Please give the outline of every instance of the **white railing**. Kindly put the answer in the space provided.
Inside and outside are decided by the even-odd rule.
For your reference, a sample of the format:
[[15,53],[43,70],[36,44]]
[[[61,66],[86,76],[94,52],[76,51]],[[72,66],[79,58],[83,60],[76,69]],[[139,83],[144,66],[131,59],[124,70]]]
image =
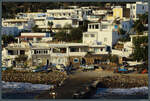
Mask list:
[[52,56],[58,57],[61,56],[59,57],[68,56],[67,53],[51,53],[51,57]]
[[69,56],[85,56],[87,53],[88,52],[69,52]]
[[115,55],[117,55],[123,57],[127,57],[131,54],[130,50],[129,52],[117,50],[112,50],[112,54]]

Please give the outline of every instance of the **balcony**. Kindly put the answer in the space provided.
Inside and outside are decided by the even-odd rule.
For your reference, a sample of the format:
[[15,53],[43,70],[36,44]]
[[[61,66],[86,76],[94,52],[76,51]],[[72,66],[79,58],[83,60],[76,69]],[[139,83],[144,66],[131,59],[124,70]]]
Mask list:
[[84,56],[88,53],[86,52],[71,52],[70,51],[69,56]]

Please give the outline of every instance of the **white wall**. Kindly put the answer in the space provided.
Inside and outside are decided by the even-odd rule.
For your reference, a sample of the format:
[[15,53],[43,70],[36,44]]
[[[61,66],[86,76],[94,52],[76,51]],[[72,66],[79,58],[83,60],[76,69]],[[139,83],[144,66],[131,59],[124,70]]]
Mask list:
[[[92,44],[97,44],[97,42],[102,44],[107,45],[111,47],[115,44],[120,36],[119,36],[117,31],[113,31],[113,26],[105,23],[103,24],[94,23],[99,25],[98,29],[97,27],[96,29],[95,26],[92,26],[95,24],[89,24],[88,31],[84,33],[83,34],[83,43]],[[96,36],[94,37],[90,37],[91,34],[93,34]],[[89,35],[89,37],[84,37],[87,35]]]
[[46,36],[48,34],[46,33],[32,33],[28,32],[30,33],[21,33],[21,36]]
[[141,2],[137,2],[133,4],[127,4],[127,6],[125,7],[130,8],[130,18],[133,18],[135,20],[139,17],[136,15],[141,14],[143,14],[147,12],[148,12],[148,3]]

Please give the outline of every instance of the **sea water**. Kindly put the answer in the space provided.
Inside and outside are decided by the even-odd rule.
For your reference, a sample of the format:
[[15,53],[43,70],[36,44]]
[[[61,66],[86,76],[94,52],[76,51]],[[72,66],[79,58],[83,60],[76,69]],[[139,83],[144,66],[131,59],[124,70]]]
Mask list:
[[[25,83],[19,82],[6,82],[2,81],[2,98],[5,99],[33,99],[42,92],[50,89],[52,85],[40,84]],[[93,99],[147,99],[148,97],[148,87],[137,87],[135,88],[130,88],[126,89],[120,88],[98,88],[95,95],[90,98]]]
[[40,84],[25,83],[21,82],[6,82],[2,81],[2,99],[32,99],[36,98],[34,97],[38,95],[43,91],[45,91],[50,89],[52,85]]
[[98,88],[95,95],[90,98],[99,99],[148,99],[148,87],[136,87],[134,88],[125,88],[127,89],[121,88]]

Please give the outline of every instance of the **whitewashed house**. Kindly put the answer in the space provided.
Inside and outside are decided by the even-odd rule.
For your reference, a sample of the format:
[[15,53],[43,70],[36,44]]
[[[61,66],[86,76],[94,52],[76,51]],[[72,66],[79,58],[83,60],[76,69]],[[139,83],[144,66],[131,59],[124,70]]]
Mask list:
[[104,21],[100,23],[94,23],[88,24],[88,31],[83,33],[83,42],[84,44],[95,45],[106,45],[110,47],[112,47],[118,40],[120,36],[119,35],[117,29],[118,28],[116,24],[114,28],[114,26],[111,22],[105,21]]
[[134,49],[133,38],[138,37],[148,36],[148,32],[145,32],[144,35],[130,35],[130,41],[124,42],[122,42],[123,46],[123,48],[124,49],[120,50],[113,49],[112,52],[113,55],[117,55],[121,57],[128,57],[133,53]]
[[47,10],[47,17],[60,18],[75,19],[81,20],[86,19],[86,15],[88,15],[92,13],[91,9],[82,7],[83,8],[69,9],[57,9]]
[[2,64],[7,67],[12,67],[10,66],[16,65],[16,63],[15,58],[19,56],[20,55],[27,55],[29,60],[31,57],[30,47],[28,43],[12,43],[14,44],[10,44],[6,47],[2,49]]
[[54,23],[53,24],[51,27],[53,31],[53,32],[57,32],[62,28],[67,27],[65,26],[70,25],[72,27],[78,27],[79,25],[79,24],[78,20],[74,19],[59,18],[54,18],[46,17],[48,18],[38,21],[39,20],[35,20],[35,24],[39,26],[37,27],[43,30],[49,31],[50,30],[50,26],[48,25],[49,21],[50,23]]
[[52,41],[53,38],[51,37],[50,33],[45,33],[37,32],[35,33],[31,32],[27,32],[25,33],[21,33],[21,36],[17,37],[21,40],[25,40],[28,41],[37,42],[35,43],[42,41],[40,40],[47,41]]
[[16,16],[17,19],[26,19],[30,20],[31,19],[44,18],[46,17],[46,13],[40,12],[32,12],[30,13],[18,13]]
[[2,22],[2,26],[5,27],[16,27],[20,30],[18,31],[27,30],[31,30],[34,25],[34,21],[33,20],[23,19],[3,19]]
[[131,19],[136,20],[138,19],[138,15],[144,14],[144,13],[148,12],[148,2],[138,2],[134,3],[125,5],[127,6],[125,7],[130,8],[130,17]]

